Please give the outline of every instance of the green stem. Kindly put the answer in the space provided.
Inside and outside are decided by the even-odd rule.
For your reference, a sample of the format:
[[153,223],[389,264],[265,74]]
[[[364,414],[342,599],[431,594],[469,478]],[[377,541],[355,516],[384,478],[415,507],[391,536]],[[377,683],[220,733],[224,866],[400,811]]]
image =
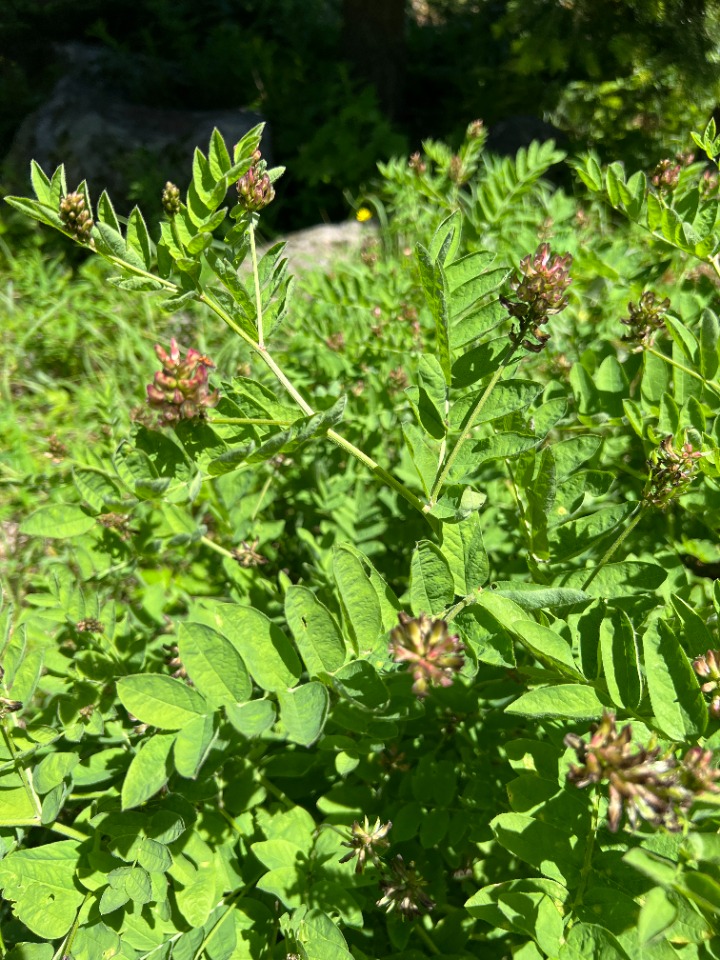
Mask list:
[[629,535],[638,523],[643,515],[645,506],[641,501],[626,526],[618,537],[608,549],[590,575],[582,585],[580,589],[583,591],[588,587]]
[[219,418],[213,417],[206,420],[210,424],[238,424],[265,425],[286,426],[291,425],[293,421],[289,420],[280,420],[269,418]]
[[264,340],[261,293],[259,278],[256,246],[255,239],[255,226],[252,219],[249,224],[248,230],[254,281],[256,305],[258,344],[261,349],[264,349]]
[[471,594],[467,595],[455,604],[451,606],[443,616],[442,619],[449,623],[464,609],[477,601],[478,595],[482,590],[482,588],[477,588],[477,590]]
[[233,553],[215,542],[206,536],[202,536],[199,541],[209,548],[222,555],[231,559],[236,559]]
[[83,842],[89,839],[87,835],[69,826],[55,822],[50,824],[43,824],[42,826],[51,831],[67,837],[73,839]]
[[31,819],[27,820],[14,820],[6,822],[2,821],[2,826],[24,828],[30,829],[39,827],[81,842],[83,842],[89,839],[88,835],[82,833],[72,827],[55,822],[51,823],[41,823],[39,819]]
[[289,809],[293,809],[296,805],[285,794],[261,773],[258,770],[255,775],[255,780],[262,786],[273,796]]
[[434,506],[438,496],[464,444],[470,437],[480,415],[486,403],[517,348],[516,344],[512,343],[502,358],[496,370],[482,393],[478,398],[469,412],[465,426],[457,440],[436,480],[431,493],[429,503],[430,507]]
[[712,380],[707,380],[700,374],[696,371],[686,366],[652,347],[645,347],[645,351],[664,361],[668,364],[680,370],[684,373],[696,379],[713,391],[716,395],[720,396],[720,384]]
[[[213,310],[233,331],[237,333],[264,362],[306,416],[313,416],[315,412],[311,405],[305,400],[265,347],[258,343],[241,328],[224,309],[205,293],[199,299]],[[329,439],[355,457],[372,471],[383,482],[394,489],[417,510],[427,516],[427,506],[403,484],[361,450],[334,430],[329,429],[325,432]],[[433,519],[427,517],[434,530],[437,525]]]
[[20,761],[13,741],[4,723],[0,723],[0,727],[2,731],[3,738],[10,754],[15,764],[15,769],[19,776],[30,801],[36,812],[38,823],[33,825],[39,825],[42,815],[42,805],[39,798],[32,785],[30,777]]
[[103,258],[136,275],[159,283],[167,289],[175,292],[179,291],[177,285],[170,281],[165,280],[153,273],[141,269],[119,258],[110,255],[100,254]]
[[[577,890],[570,909],[571,915],[581,903],[590,875],[598,825],[600,798],[600,794],[596,786],[594,792],[590,828],[587,836],[583,864]],[[574,923],[574,918],[571,917],[570,926]]]
[[437,947],[423,927],[420,922],[415,924],[414,930],[432,953],[436,955],[441,955],[441,950]]
[[333,429],[328,429],[326,433],[330,439],[361,462],[386,484],[397,491],[409,503],[420,512],[425,514],[431,526],[435,526],[435,519],[427,515],[426,505],[402,483],[369,456]]

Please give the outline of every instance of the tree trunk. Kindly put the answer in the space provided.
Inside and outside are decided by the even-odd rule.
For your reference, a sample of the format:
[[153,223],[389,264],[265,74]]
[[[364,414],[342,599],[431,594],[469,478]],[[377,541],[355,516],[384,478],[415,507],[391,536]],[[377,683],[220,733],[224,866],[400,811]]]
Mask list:
[[389,116],[393,116],[399,108],[401,101],[404,54],[405,0],[343,0],[343,38],[345,55],[353,64],[359,75],[375,86],[381,105]]

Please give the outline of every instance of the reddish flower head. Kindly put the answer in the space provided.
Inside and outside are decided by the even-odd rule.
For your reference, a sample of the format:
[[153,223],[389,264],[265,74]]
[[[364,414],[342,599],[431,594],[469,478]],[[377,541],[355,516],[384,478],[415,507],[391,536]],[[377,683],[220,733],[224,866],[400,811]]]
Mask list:
[[146,388],[149,405],[158,410],[160,422],[166,424],[201,416],[206,408],[214,406],[219,398],[218,391],[211,391],[208,386],[208,369],[214,365],[210,359],[193,349],[188,350],[185,357],[181,358],[177,342],[172,338],[169,354],[159,345],[155,345],[155,351],[164,368],[155,374],[154,382]]

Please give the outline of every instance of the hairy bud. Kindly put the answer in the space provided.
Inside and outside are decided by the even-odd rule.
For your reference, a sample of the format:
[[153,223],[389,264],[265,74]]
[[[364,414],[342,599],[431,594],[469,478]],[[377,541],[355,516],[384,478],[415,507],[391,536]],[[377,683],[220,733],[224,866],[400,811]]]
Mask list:
[[173,218],[180,210],[180,190],[173,182],[167,181],[164,187],[161,200],[163,208],[168,217]]
[[252,156],[253,164],[237,182],[238,202],[249,212],[258,212],[268,205],[275,198],[275,191],[266,170],[266,164],[261,158],[260,150],[256,150]]
[[681,169],[681,163],[675,163],[669,159],[663,159],[658,163],[650,177],[651,183],[662,192],[671,191],[677,186]]
[[81,243],[85,243],[89,241],[94,223],[90,212],[87,208],[84,195],[79,192],[72,192],[61,199],[59,209],[59,216],[67,230]]

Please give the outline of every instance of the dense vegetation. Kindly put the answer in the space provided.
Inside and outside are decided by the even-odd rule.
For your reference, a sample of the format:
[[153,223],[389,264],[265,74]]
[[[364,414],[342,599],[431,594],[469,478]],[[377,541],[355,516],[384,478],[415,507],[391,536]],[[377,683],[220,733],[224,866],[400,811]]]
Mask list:
[[[161,222],[147,226],[139,210],[121,222],[108,199],[33,167],[34,200],[10,198],[13,209],[46,225],[3,244],[2,514],[3,589],[0,704],[0,947],[13,960],[124,958],[493,958],[711,958],[719,956],[720,862],[716,749],[720,711],[719,489],[720,323],[714,310],[720,266],[715,129],[695,136],[697,157],[663,162],[647,176],[586,154],[573,161],[573,189],[551,187],[545,176],[565,155],[549,142],[501,160],[485,151],[486,127],[475,121],[456,153],[439,140],[381,166],[382,179],[364,197],[367,240],[358,260],[291,281],[280,244],[259,257],[255,232],[284,186],[258,153],[259,129],[230,149],[217,134],[196,156],[188,192],[166,184]],[[74,239],[79,260],[46,257],[48,227]]]
[[[720,99],[716,52],[720,37],[720,6],[716,0],[392,0],[207,0],[112,0],[11,0],[0,8],[0,34],[5,41],[0,66],[0,143],[9,144],[24,116],[42,103],[57,79],[72,66],[60,53],[63,44],[79,41],[99,46],[109,55],[113,89],[132,102],[167,108],[216,110],[249,107],[260,111],[270,124],[275,160],[289,167],[284,188],[262,222],[265,229],[284,230],[346,215],[345,195],[373,177],[377,160],[419,149],[422,139],[433,135],[458,147],[469,119],[482,116],[496,138],[495,148],[510,154],[531,140],[532,118],[550,119],[563,133],[571,150],[596,145],[604,158],[650,167],[665,155],[689,149],[688,129],[702,127]],[[154,214],[167,169],[141,152],[121,160],[133,171],[132,198]],[[399,18],[389,19],[385,8],[405,7],[405,25],[391,45],[384,38]],[[126,197],[115,197],[117,209],[127,212]],[[27,172],[11,170],[16,182]]]

